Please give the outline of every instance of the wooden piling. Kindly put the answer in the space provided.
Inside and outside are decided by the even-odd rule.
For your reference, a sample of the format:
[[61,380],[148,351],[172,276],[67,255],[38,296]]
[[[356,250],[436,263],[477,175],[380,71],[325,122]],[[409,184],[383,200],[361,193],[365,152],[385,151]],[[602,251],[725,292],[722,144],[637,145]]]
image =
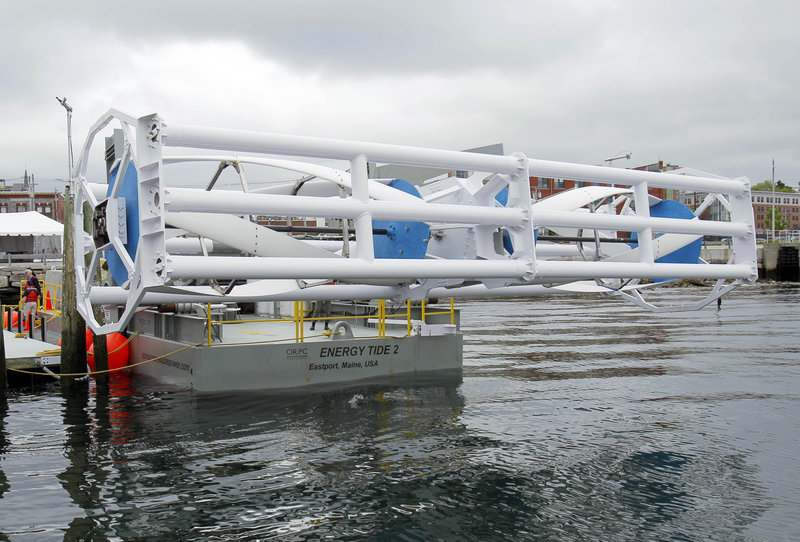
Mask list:
[[[63,374],[81,373],[86,371],[85,321],[76,310],[76,279],[74,261],[74,242],[73,227],[74,217],[73,213],[74,203],[73,197],[68,187],[65,192],[64,249],[63,284],[62,325],[61,370]],[[70,386],[74,381],[74,377],[61,377],[62,386]]]
[[[107,335],[97,335],[93,333],[93,345],[94,369],[97,373],[94,378],[99,389],[105,389],[107,394],[109,382],[109,372],[103,372],[109,370],[108,357],[107,340]],[[95,307],[94,314],[98,322],[102,322],[103,315],[103,311],[101,307]]]
[[[106,393],[108,392],[109,374],[103,371],[108,371],[108,355],[106,335],[96,335],[93,331],[92,335],[93,345],[94,369],[97,373],[94,378],[99,389],[104,389]],[[84,218],[84,222],[83,226],[85,231],[92,231],[93,226],[92,217],[92,209],[88,202],[84,202],[83,214]],[[104,318],[103,309],[99,306],[95,306],[93,311],[94,317],[97,322],[104,323]],[[91,254],[86,254],[84,263],[88,269],[91,264]],[[96,282],[100,282],[100,270],[98,266],[95,277],[91,279]]]
[[107,372],[109,368],[106,335],[99,335],[93,334],[93,355],[95,363],[95,370],[97,373],[95,376],[97,384],[107,386],[109,381],[109,373]]

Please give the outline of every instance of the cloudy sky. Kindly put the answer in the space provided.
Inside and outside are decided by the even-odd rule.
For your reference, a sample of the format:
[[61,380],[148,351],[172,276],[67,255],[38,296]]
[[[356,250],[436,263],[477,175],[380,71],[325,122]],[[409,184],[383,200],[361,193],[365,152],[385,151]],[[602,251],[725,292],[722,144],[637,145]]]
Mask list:
[[134,2],[46,1],[2,2],[0,65],[0,178],[18,179],[26,167],[41,180],[67,177],[65,113],[54,97],[66,96],[74,109],[73,125],[76,149],[95,120],[112,106],[136,116],[157,112],[169,122],[459,149],[502,142],[507,152],[520,151],[533,158],[597,164],[620,151],[630,151],[633,159],[616,164],[631,167],[660,160],[726,176],[748,176],[754,183],[770,177],[774,157],[777,178],[796,186],[800,178],[800,31],[800,1],[603,1],[342,1],[140,0]]

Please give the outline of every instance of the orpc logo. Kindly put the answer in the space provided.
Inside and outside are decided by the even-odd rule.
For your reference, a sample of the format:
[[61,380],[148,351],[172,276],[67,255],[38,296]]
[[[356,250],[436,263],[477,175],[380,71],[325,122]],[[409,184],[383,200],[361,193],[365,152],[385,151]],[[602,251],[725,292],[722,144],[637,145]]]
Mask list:
[[292,347],[286,349],[286,355],[288,359],[307,359],[307,347]]

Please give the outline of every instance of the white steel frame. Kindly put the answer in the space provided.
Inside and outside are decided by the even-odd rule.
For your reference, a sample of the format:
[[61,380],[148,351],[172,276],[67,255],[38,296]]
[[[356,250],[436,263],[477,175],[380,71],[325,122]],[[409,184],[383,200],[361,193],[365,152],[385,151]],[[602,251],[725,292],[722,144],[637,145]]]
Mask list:
[[[380,292],[386,297],[412,296],[423,299],[438,282],[424,279],[449,279],[448,284],[482,281],[488,290],[503,295],[502,288],[600,278],[701,278],[753,282],[757,276],[754,226],[748,179],[717,179],[628,170],[529,159],[519,153],[501,156],[362,142],[167,124],[156,114],[137,119],[111,109],[91,128],[76,168],[76,179],[80,188],[75,201],[75,257],[78,309],[96,332],[105,333],[124,328],[137,307],[156,298],[163,302],[213,297],[173,285],[175,279],[313,279],[358,281],[396,279],[404,285],[392,288],[370,286],[338,288],[338,298],[359,298]],[[340,259],[189,256],[168,253],[164,228],[167,214],[180,212],[348,218],[354,220],[358,254]],[[335,182],[351,188],[351,197],[342,199],[176,188],[165,184],[163,164],[189,160],[192,156],[164,157],[163,150],[171,147],[349,161],[350,175]],[[86,178],[87,158],[95,136],[115,119],[121,124],[126,142],[111,200],[117,200],[127,167],[137,167],[140,240],[135,258],[128,256],[122,244],[116,201],[107,202],[109,244],[97,248],[83,228],[83,203],[95,208],[101,204]],[[390,201],[373,199],[390,188],[377,188],[367,177],[367,161],[456,170],[486,171],[495,174],[470,205],[438,204],[418,200]],[[413,260],[375,259],[372,244],[372,219],[418,221],[467,225],[476,229],[477,260],[435,259]],[[545,226],[638,231],[640,260],[636,262],[568,261],[537,260],[533,230]],[[632,187],[636,216],[545,210],[531,211],[529,176],[566,178]],[[728,265],[666,264],[653,262],[653,233],[667,233],[730,236],[734,255]],[[730,210],[731,222],[649,217],[648,187],[687,189],[712,193]],[[98,286],[93,281],[103,249],[111,245],[122,258],[130,280],[121,288]],[[92,303],[122,303],[126,307],[118,323],[102,325],[93,316]],[[495,253],[493,236],[500,227],[510,233],[515,250],[512,256]],[[493,197],[508,185],[510,193],[506,207],[497,205]],[[310,293],[285,292],[284,300],[302,299]],[[247,160],[280,165],[281,160],[255,157]],[[309,299],[323,299],[322,289]],[[220,158],[199,155],[200,161]],[[263,298],[274,299],[282,295],[271,293]],[[321,166],[308,165],[317,172]]]

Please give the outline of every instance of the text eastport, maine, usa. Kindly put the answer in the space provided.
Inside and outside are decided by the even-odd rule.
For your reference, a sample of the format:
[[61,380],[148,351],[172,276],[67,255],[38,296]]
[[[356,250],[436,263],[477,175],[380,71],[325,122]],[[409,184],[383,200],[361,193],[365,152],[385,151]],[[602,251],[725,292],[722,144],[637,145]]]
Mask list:
[[365,345],[361,346],[350,346],[322,347],[320,351],[320,358],[351,358],[329,363],[319,363],[309,362],[309,371],[321,371],[347,369],[353,369],[378,367],[380,362],[376,359],[369,359],[362,361],[357,361],[353,359],[365,356],[385,356],[394,355],[399,352],[399,345]]

